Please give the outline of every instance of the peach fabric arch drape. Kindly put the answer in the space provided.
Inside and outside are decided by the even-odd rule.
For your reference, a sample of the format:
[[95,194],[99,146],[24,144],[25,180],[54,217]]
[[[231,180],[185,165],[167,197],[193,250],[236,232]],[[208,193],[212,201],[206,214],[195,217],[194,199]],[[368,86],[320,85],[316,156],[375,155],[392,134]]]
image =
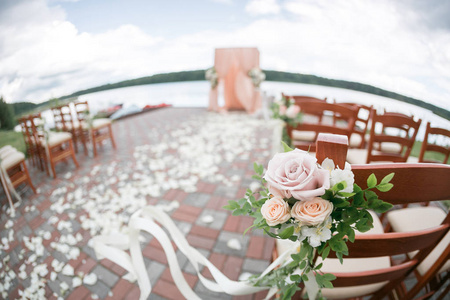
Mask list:
[[[225,104],[224,108],[227,110],[245,110],[251,114],[261,107],[261,100],[259,90],[253,84],[251,79],[248,75],[249,71],[254,68],[259,68],[259,52],[257,48],[222,48],[215,50],[215,61],[214,65],[220,82],[224,83],[224,94]],[[217,107],[217,99],[218,97],[217,86],[210,93],[210,104],[209,109],[214,111]]]

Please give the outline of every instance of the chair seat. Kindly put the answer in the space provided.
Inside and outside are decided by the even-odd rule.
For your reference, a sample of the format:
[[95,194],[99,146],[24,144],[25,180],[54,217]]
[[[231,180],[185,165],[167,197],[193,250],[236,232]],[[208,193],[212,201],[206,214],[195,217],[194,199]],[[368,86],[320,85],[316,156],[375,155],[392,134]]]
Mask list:
[[382,144],[381,142],[381,150],[382,152],[391,153],[398,153],[402,150],[402,146],[400,144],[396,143],[387,142],[383,142]]
[[[356,272],[373,270],[390,267],[390,257],[378,257],[376,258],[344,258],[344,262],[342,265],[338,259],[328,258],[324,261],[324,264],[321,270],[325,273],[330,273],[337,272],[341,273],[350,272]],[[352,287],[345,287],[329,289],[322,288],[322,294],[327,298],[334,299],[356,297],[361,296],[378,290],[387,283],[386,282]],[[276,239],[276,247],[279,254],[281,254],[288,250],[295,251],[300,244],[299,242],[293,242],[289,240],[284,240]],[[374,227],[369,231],[365,233],[356,232],[357,235],[370,234],[379,234],[384,233],[383,226],[380,220],[376,214],[372,212],[370,212],[373,218],[373,223]],[[319,257],[317,264],[322,262]]]
[[419,161],[417,160],[420,160],[416,157],[410,156],[409,158],[408,156],[407,162],[410,163],[418,163]]
[[[95,129],[99,129],[103,127],[105,127],[111,124],[112,123],[110,119],[106,118],[102,118],[98,119],[94,119],[92,123],[92,128]],[[83,122],[82,125],[85,130],[89,129],[89,127],[87,123]]]
[[16,149],[10,145],[6,145],[1,148],[0,149],[0,156],[5,152],[11,151],[9,150],[12,149]]
[[11,154],[17,152],[17,150],[16,149],[12,147],[7,147],[9,148],[4,149],[4,151],[2,147],[3,152],[2,150],[0,153],[0,158],[3,159],[4,159]]
[[1,167],[7,170],[11,168],[25,160],[25,156],[22,152],[16,151],[12,153],[11,153],[7,156],[3,158],[2,159]]
[[[48,146],[51,147],[55,146],[68,141],[72,139],[72,135],[70,133],[66,132],[50,132],[49,135],[48,142]],[[43,146],[46,146],[47,144],[47,140],[44,138],[42,138],[40,139]]]
[[352,148],[356,148],[360,146],[362,141],[362,138],[360,134],[354,133],[350,136],[349,146]]
[[316,132],[314,131],[300,131],[294,130],[292,133],[293,139],[296,140],[303,141],[314,142],[316,137]]
[[[434,227],[440,225],[447,215],[443,210],[437,207],[427,206],[429,207],[415,207],[395,210],[388,213],[387,217],[394,231],[399,232],[403,232],[416,231]],[[450,231],[441,241],[438,245],[417,268],[418,272],[422,275],[426,273],[450,243]],[[439,274],[450,269],[450,260],[440,269]],[[411,257],[416,253],[411,253]]]

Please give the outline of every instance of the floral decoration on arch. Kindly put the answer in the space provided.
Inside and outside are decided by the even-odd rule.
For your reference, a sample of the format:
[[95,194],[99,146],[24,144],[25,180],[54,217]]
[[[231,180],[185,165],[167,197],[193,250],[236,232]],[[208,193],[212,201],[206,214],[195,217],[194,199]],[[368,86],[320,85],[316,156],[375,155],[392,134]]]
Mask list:
[[265,80],[266,76],[265,73],[263,73],[261,69],[257,68],[253,68],[248,72],[248,76],[251,78],[253,85],[257,88],[259,87],[261,83]]
[[290,258],[277,269],[273,270],[261,278],[255,275],[249,279],[254,286],[276,287],[282,299],[290,299],[299,289],[299,283],[304,282],[308,293],[312,283],[319,292],[317,298],[321,299],[320,288],[333,288],[332,281],[336,276],[321,272],[322,263],[317,265],[314,258],[317,253],[323,262],[332,250],[342,264],[344,255],[348,255],[347,242],[355,242],[355,231],[366,232],[373,228],[373,219],[368,210],[372,210],[377,213],[383,213],[392,208],[391,204],[380,200],[374,191],[387,192],[394,186],[390,182],[395,173],[388,174],[379,182],[373,173],[367,180],[368,188],[364,190],[354,183],[354,176],[348,163],[343,170],[336,168],[334,162],[327,158],[319,165],[316,159],[307,152],[297,149],[293,150],[283,143],[286,152],[277,154],[269,161],[266,173],[262,165],[254,164],[255,174],[253,178],[260,181],[261,185],[258,191],[247,189],[245,197],[237,201],[231,200],[225,208],[233,211],[233,215],[247,215],[254,218],[253,225],[249,228],[261,229],[270,237],[290,240],[296,243]]
[[205,79],[209,81],[212,89],[214,89],[218,84],[218,75],[216,71],[215,67],[211,67],[205,71]]

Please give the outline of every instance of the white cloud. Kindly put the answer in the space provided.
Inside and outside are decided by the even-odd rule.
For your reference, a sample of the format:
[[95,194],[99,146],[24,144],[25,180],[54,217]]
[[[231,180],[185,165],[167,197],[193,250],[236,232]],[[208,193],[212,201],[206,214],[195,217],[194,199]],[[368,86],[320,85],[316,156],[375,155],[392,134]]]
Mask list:
[[[43,1],[33,1],[16,9],[14,16],[6,22],[0,17],[0,93],[8,102],[24,100],[37,102],[99,85],[158,73],[206,68],[213,64],[214,47],[258,47],[261,54],[261,67],[271,69],[315,75],[364,83],[430,102],[450,109],[450,32],[420,30],[406,26],[404,18],[389,1],[290,1],[283,5],[283,12],[268,19],[260,18],[233,31],[208,30],[170,39],[152,36],[134,25],[124,25],[99,34],[80,33],[75,26],[66,20],[65,12],[58,8],[48,8]],[[18,19],[21,11],[27,20]]]
[[252,0],[246,5],[245,10],[251,15],[256,16],[261,15],[278,14],[281,10],[279,5],[276,0]]

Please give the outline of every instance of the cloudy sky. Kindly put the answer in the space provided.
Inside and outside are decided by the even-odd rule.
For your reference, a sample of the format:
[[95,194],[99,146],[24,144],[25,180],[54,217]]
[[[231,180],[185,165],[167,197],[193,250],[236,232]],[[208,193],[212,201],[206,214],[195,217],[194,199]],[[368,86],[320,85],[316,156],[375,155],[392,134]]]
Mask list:
[[164,0],[0,0],[0,93],[7,102],[27,101],[39,102],[103,84],[166,72],[209,68],[213,63],[214,47],[258,47],[261,53],[261,68],[310,74],[331,78],[362,82],[433,103],[450,110],[450,0],[246,0]]

